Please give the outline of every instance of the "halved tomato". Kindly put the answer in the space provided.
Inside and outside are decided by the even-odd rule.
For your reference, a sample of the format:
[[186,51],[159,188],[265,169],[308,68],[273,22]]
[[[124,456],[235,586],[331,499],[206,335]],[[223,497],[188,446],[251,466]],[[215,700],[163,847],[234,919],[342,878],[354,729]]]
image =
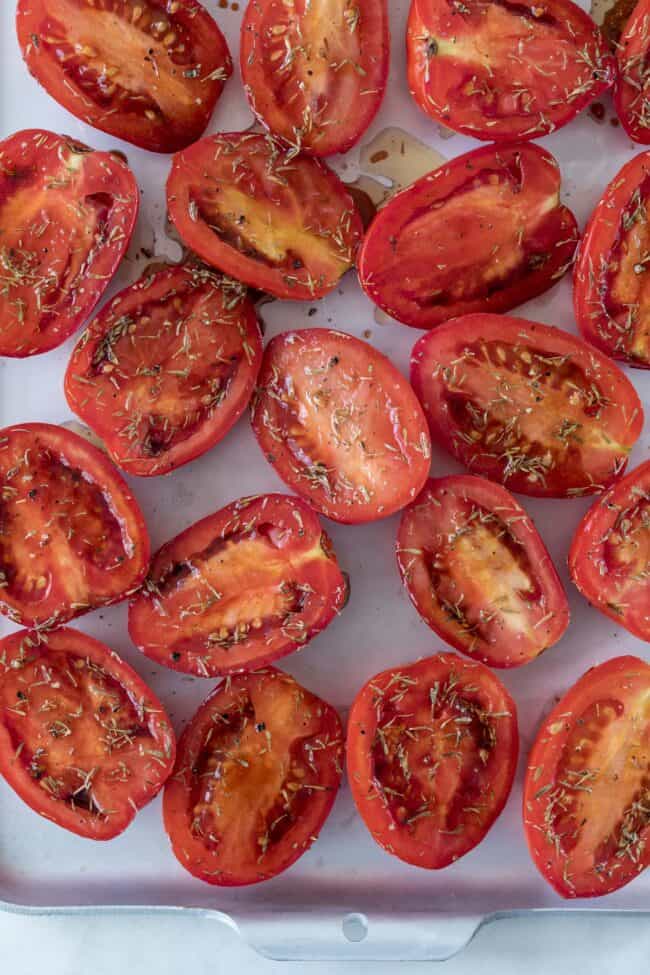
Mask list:
[[411,94],[422,110],[436,121],[464,134],[488,141],[537,138],[564,126],[614,82],[615,60],[595,22],[571,0],[547,0],[542,4],[491,0],[412,0],[407,31],[408,77]]
[[503,809],[511,789],[518,756],[518,730],[515,704],[502,683],[484,666],[449,653],[441,653],[409,665],[389,669],[371,678],[356,696],[349,717],[347,740],[347,770],[352,794],[360,814],[376,842],[388,852],[413,865],[436,870],[450,865],[480,843]]
[[574,214],[560,203],[560,171],[554,156],[535,145],[488,146],[465,154],[420,179],[397,195],[380,211],[367,232],[358,259],[359,279],[368,296],[387,313],[409,326],[427,329],[457,315],[480,311],[504,312],[549,289],[570,268],[579,236]]
[[638,143],[650,144],[650,0],[639,0],[623,27],[616,49],[618,72],[614,92],[614,102],[618,116],[629,137]]
[[296,154],[270,136],[246,133],[211,135],[175,156],[167,185],[168,211],[183,241],[208,263],[252,287],[285,299],[306,300],[322,297],[334,288],[342,275],[353,266],[364,228],[351,196],[336,175],[318,160]]
[[23,357],[44,352],[61,344],[88,317],[109,284],[129,244],[137,217],[139,200],[137,184],[129,167],[113,154],[95,150],[45,130],[23,130],[0,142],[0,356]]
[[512,317],[476,314],[454,319],[422,337],[414,346],[411,362],[411,380],[429,421],[433,438],[471,471],[503,483],[515,491],[533,496],[570,497],[602,492],[624,471],[629,453],[643,427],[643,408],[633,385],[607,357],[574,336],[560,329]]
[[523,815],[528,843],[534,862],[546,880],[565,898],[602,896],[623,887],[650,864],[650,665],[634,656],[620,656],[590,669],[564,696],[541,725],[528,760],[524,790]]
[[66,371],[65,392],[69,405],[104,441],[114,462],[132,474],[147,476],[166,473],[196,458],[221,440],[240,417],[251,397],[262,360],[262,342],[255,309],[243,287],[202,267],[173,267],[145,275],[106,305],[81,336]]
[[280,671],[270,668],[253,673],[229,678],[212,693],[189,722],[179,742],[175,775],[168,781],[164,795],[164,823],[177,859],[186,870],[207,883],[223,886],[241,886],[267,880],[291,866],[314,843],[332,807],[342,776],[343,740],[341,722],[335,709]]
[[46,819],[78,835],[96,840],[109,840],[123,832],[140,809],[153,799],[173,770],[176,740],[168,718],[160,702],[133,669],[105,644],[72,629],[62,628],[48,634],[25,631],[16,632],[0,641],[0,773],[25,803]]
[[242,78],[252,110],[269,130],[299,150],[317,156],[346,152],[357,142],[376,114],[383,98],[388,74],[390,47],[387,0],[298,0],[290,5],[280,0],[250,0],[242,24],[240,57]]
[[189,527],[154,554],[148,578],[129,608],[129,629],[132,640],[148,656],[173,669],[206,677],[252,670],[299,649],[329,624],[347,602],[348,584],[339,567],[329,539],[313,511],[301,500],[276,493],[241,499]]
[[640,638],[650,642],[650,461],[646,461],[612,486],[609,491],[592,506],[581,522],[574,536],[569,555],[569,570],[575,585],[596,608]]
[[530,661],[559,640],[569,624],[569,608],[564,590],[549,554],[529,515],[506,489],[482,478],[469,475],[453,475],[428,481],[419,497],[403,512],[397,540],[397,563],[411,600],[426,623],[451,646],[491,666],[502,668],[517,667]]
[[608,355],[636,367],[650,368],[650,166],[650,151],[638,155],[625,164],[608,186],[591,216],[578,252],[574,277],[574,307],[577,322],[584,337]]
[[411,387],[387,358],[365,342],[341,332],[325,329],[290,331],[276,336],[266,348],[252,412],[253,429],[263,452],[286,484],[324,515],[338,522],[355,523],[371,521],[391,515],[417,496],[429,472],[431,451],[424,415]]
[[29,423],[0,429],[0,611],[17,623],[48,629],[99,606],[121,601],[138,588],[146,575],[150,549],[145,523],[139,508],[127,485],[104,454],[75,433],[58,426],[40,423]]
[[18,39],[29,71],[57,102],[85,123],[150,151],[170,153],[190,144],[200,137],[209,121],[224,84],[233,71],[227,43],[213,18],[197,0],[19,0],[17,10]]

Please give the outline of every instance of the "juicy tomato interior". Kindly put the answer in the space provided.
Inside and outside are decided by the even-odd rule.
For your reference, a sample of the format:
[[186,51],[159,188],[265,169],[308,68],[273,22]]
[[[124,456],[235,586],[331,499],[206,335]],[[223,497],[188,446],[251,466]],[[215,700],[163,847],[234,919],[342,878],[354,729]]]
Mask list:
[[640,0],[629,10],[616,47],[618,67],[617,79],[614,91],[614,100],[617,113],[628,135],[637,143],[650,144],[650,0]]
[[268,879],[286,869],[308,849],[328,816],[340,783],[343,748],[341,723],[334,709],[281,672],[271,669],[233,678],[220,686],[198,711],[180,739],[176,774],[165,789],[164,806],[165,826],[180,863],[194,875],[209,883],[226,886],[245,885]]

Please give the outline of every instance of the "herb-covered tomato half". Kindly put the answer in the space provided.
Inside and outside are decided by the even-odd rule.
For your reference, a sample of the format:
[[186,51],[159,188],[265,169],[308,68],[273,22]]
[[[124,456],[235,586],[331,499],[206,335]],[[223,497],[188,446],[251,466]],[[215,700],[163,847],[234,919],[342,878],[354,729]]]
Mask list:
[[441,653],[419,662],[387,670],[371,678],[356,696],[349,717],[347,740],[347,773],[354,801],[373,838],[388,852],[413,865],[437,870],[452,864],[480,843],[503,809],[511,789],[518,756],[518,731],[515,704],[497,677],[480,663],[464,660],[453,654]]
[[417,104],[430,117],[459,132],[488,141],[533,139],[561,128],[614,82],[615,60],[594,21],[571,0],[545,0],[544,4],[498,0],[412,0],[407,31],[408,79],[410,91]]
[[570,620],[567,600],[553,562],[529,515],[504,487],[473,475],[453,475],[428,481],[419,497],[403,512],[398,535],[397,554],[399,570],[413,604],[427,624],[450,645],[490,666],[502,668],[515,667],[529,662],[561,638]]
[[226,41],[211,15],[195,0],[19,0],[17,10],[17,37],[29,71],[56,101],[78,118],[96,128],[148,150],[168,153],[178,150],[198,139],[206,128],[224,84],[233,70]]
[[242,287],[205,269],[179,266],[146,275],[107,303],[80,338],[66,371],[65,392],[70,407],[102,438],[116,464],[132,474],[147,476],[166,473],[194,459],[221,440],[241,415],[251,397],[262,358],[262,342],[255,309]]
[[334,708],[296,682],[292,677],[271,667],[254,673],[232,677],[217,687],[191,720],[180,738],[175,775],[168,781],[164,795],[164,823],[177,859],[186,870],[207,883],[223,886],[241,886],[267,880],[291,866],[313,844],[331,810],[342,776],[343,740],[341,722]]
[[280,0],[250,0],[242,24],[240,59],[242,78],[253,111],[269,130],[299,150],[317,156],[346,152],[357,142],[374,117],[383,98],[388,72],[390,47],[387,0],[328,0],[319,3],[303,0],[288,4]]
[[19,630],[0,641],[0,772],[22,800],[43,817],[72,832],[94,840],[110,840],[126,829],[140,808],[154,798],[174,768],[175,736],[162,705],[133,669],[105,644],[75,630],[62,628],[48,634]]
[[22,357],[42,353],[59,345],[85,321],[108,286],[130,242],[138,211],[138,188],[131,170],[115,155],[90,149],[69,139],[44,130],[24,130],[0,142],[0,356]]
[[528,760],[524,790],[523,813],[528,843],[533,860],[545,879],[565,898],[603,896],[626,885],[650,864],[650,792],[648,772],[650,765],[650,664],[632,656],[619,656],[589,670],[562,698],[540,727]]
[[638,155],[625,164],[608,186],[590,218],[576,260],[574,279],[574,303],[576,319],[584,337],[609,356],[640,368],[650,368],[650,222],[650,151]]
[[281,333],[266,348],[252,411],[252,425],[262,451],[285,483],[325,516],[343,523],[361,523],[383,518],[404,507],[419,494],[429,472],[431,448],[425,417],[410,385],[386,357],[365,342],[341,332],[324,328]]
[[584,517],[574,536],[569,555],[569,570],[574,583],[591,604],[639,638],[650,642],[650,461],[647,461],[614,484],[604,496],[598,499]]
[[334,288],[342,275],[353,266],[363,231],[361,220],[351,196],[336,175],[319,160],[296,154],[270,136],[247,133],[211,135],[175,156],[167,185],[168,212],[185,244],[209,264],[252,287],[284,299],[306,300],[322,297]]
[[255,669],[299,649],[326,626],[345,605],[348,594],[347,581],[339,567],[329,539],[314,512],[299,499],[276,493],[241,499],[189,527],[165,545],[154,555],[147,580],[129,608],[129,629],[132,640],[148,656],[173,669],[208,677]]
[[147,572],[150,551],[147,531],[140,509],[120,475],[103,453],[78,435],[62,427],[40,423],[29,423],[0,429],[0,611],[16,622],[27,626],[52,627],[99,606],[122,600],[140,586]]
[[629,137],[639,144],[650,144],[650,0],[639,0],[623,27],[616,49],[618,72],[614,92],[614,102],[618,116]]
[[578,238],[577,224],[572,212],[560,203],[560,170],[554,157],[536,145],[491,146],[472,151],[431,172],[391,199],[372,221],[358,257],[359,280],[369,297],[387,313],[407,325],[427,329],[457,315],[481,311],[504,312],[549,289],[571,265]]
[[569,497],[602,492],[624,471],[629,451],[641,433],[644,412],[633,385],[610,359],[571,334],[557,328],[507,316],[476,314],[454,319],[422,337],[412,350],[411,381],[427,416],[433,438],[472,472],[506,484],[512,490],[532,496]]

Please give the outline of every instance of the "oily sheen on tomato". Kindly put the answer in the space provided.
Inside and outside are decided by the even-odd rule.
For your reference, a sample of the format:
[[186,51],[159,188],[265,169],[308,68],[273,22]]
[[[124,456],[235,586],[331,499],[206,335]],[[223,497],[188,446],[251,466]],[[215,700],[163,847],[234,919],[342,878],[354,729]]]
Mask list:
[[641,153],[626,163],[609,184],[591,216],[579,249],[574,276],[574,304],[576,319],[584,337],[608,355],[635,367],[650,368],[650,225],[650,151]]
[[56,101],[78,118],[92,126],[150,151],[170,153],[190,144],[203,134],[232,67],[227,44],[215,21],[197,0],[19,0],[17,7],[17,30],[19,43],[29,71]]
[[590,669],[562,698],[541,725],[527,763],[523,807],[525,830],[532,858],[545,879],[565,898],[594,897],[614,892],[638,876],[650,863],[649,775],[650,761],[650,664],[633,656],[620,656]]
[[241,499],[189,527],[165,545],[154,555],[147,580],[129,607],[129,630],[132,640],[146,655],[173,669],[206,677],[255,669],[299,649],[331,622],[347,603],[348,583],[339,567],[329,539],[314,512],[299,499],[276,493]]
[[242,78],[251,107],[258,118],[271,132],[296,148],[312,155],[321,156],[346,152],[357,142],[374,117],[382,101],[388,73],[390,46],[387,0],[299,0],[290,4],[277,0],[250,0],[242,24],[240,57]]
[[413,865],[429,869],[444,868],[469,852],[483,839],[503,809],[512,786],[518,755],[518,731],[515,704],[497,677],[483,665],[448,653],[440,653],[412,664],[393,668],[371,678],[356,696],[350,713],[347,736],[347,770],[351,791],[358,810],[375,841],[388,852]]
[[560,639],[569,624],[569,607],[556,568],[531,518],[504,487],[473,475],[453,475],[428,481],[419,497],[403,511],[397,541],[398,568],[413,604],[426,623],[450,645],[485,664],[498,668],[515,667],[529,662]]
[[554,157],[536,145],[487,146],[461,156],[425,176],[394,197],[375,217],[366,235],[358,259],[359,279],[368,296],[388,314],[409,326],[427,329],[457,315],[481,311],[504,312],[549,289],[571,265],[578,238],[577,224],[572,212],[560,203],[560,170]]
[[140,509],[120,475],[101,451],[73,432],[51,424],[29,423],[0,429],[0,611],[17,623],[45,628],[57,625],[97,607],[119,601],[137,589],[145,577],[149,559],[149,539]]
[[242,287],[201,267],[176,266],[145,275],[106,304],[82,335],[74,351],[65,376],[65,394],[71,408],[102,438],[115,463],[130,473],[146,476],[166,473],[196,458],[221,440],[241,415],[251,397],[262,358],[261,336],[255,309]]
[[650,45],[650,0],[639,0],[624,25],[616,49],[618,70],[614,93],[614,101],[617,114],[626,132],[633,141],[646,145],[650,143],[650,74],[649,67]]
[[95,150],[45,130],[23,130],[0,142],[0,356],[23,357],[41,353],[58,346],[84,322],[108,286],[130,242],[138,211],[138,188],[131,170],[116,155]]
[[602,492],[624,472],[629,452],[643,429],[643,408],[633,385],[610,359],[569,333],[553,327],[511,317],[479,314],[456,318],[418,340],[411,357],[411,379],[429,422],[433,439],[474,473],[502,483],[517,492],[534,496],[571,497]]
[[331,810],[342,776],[343,738],[341,722],[334,708],[280,671],[272,668],[230,678],[217,687],[189,722],[179,742],[176,771],[164,790],[164,822],[173,850],[181,865],[198,879],[219,886],[243,886],[267,880],[291,866],[315,841]]
[[367,343],[345,333],[326,329],[314,329],[280,333],[266,347],[252,412],[252,425],[262,451],[285,483],[320,512],[335,521],[353,523],[373,521],[398,511],[417,496],[429,472],[431,452],[425,417],[411,387],[389,360]]
[[537,138],[561,128],[614,82],[615,60],[593,19],[570,0],[547,0],[542,4],[501,0],[412,0],[407,31],[408,79],[410,91],[417,104],[431,118],[461,133],[491,142]]
[[80,836],[96,840],[109,840],[124,831],[142,807],[154,798],[174,768],[175,736],[162,705],[133,669],[105,644],[75,630],[63,628],[46,634],[19,630],[0,641],[0,773],[23,801],[44,818]]

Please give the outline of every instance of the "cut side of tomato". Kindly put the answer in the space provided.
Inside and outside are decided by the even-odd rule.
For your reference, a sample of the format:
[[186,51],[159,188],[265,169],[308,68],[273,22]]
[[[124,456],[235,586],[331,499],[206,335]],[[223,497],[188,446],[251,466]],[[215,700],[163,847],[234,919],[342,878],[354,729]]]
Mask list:
[[571,0],[548,0],[542,5],[504,0],[412,0],[407,31],[408,79],[412,97],[426,114],[454,130],[489,142],[536,138],[561,128],[614,82],[615,60],[595,22]]
[[280,0],[250,0],[242,24],[240,59],[242,78],[252,110],[268,129],[298,150],[317,156],[346,152],[357,142],[376,114],[383,98],[388,74],[390,46],[387,0],[299,0],[289,5]]
[[607,357],[569,333],[553,327],[511,317],[477,314],[454,319],[422,337],[414,346],[411,362],[411,382],[425,410],[434,439],[472,472],[506,484],[511,490],[532,496],[571,497],[602,492],[624,472],[629,452],[643,429],[643,408],[633,385]]
[[351,196],[336,175],[320,161],[294,152],[270,136],[242,133],[211,135],[175,156],[167,185],[168,212],[185,244],[209,264],[250,286],[284,299],[309,300],[322,297],[334,288],[341,276],[353,266],[364,228]]
[[179,742],[176,772],[168,781],[164,795],[164,821],[175,855],[186,870],[207,883],[223,886],[243,886],[267,880],[290,867],[314,843],[332,808],[342,775],[343,737],[340,720],[334,708],[283,673],[272,668],[227,679],[209,697],[188,724]]
[[523,814],[528,843],[534,862],[546,880],[565,898],[592,897],[608,894],[630,882],[650,864],[650,665],[634,656],[619,656],[589,670],[565,695],[541,725],[528,760],[524,790]]
[[323,328],[281,333],[267,345],[252,410],[253,429],[265,456],[285,483],[325,516],[345,524],[377,520],[398,511],[417,496],[429,472],[431,452],[425,417],[409,384],[386,357],[368,344],[345,333]]
[[479,311],[504,312],[549,289],[570,267],[579,236],[574,214],[560,203],[560,170],[553,156],[535,145],[491,146],[472,151],[428,174],[394,197],[372,222],[358,256],[359,279],[368,296],[388,314],[409,326],[429,329],[454,316]]
[[569,624],[569,608],[564,590],[549,554],[529,515],[506,489],[482,478],[469,475],[453,475],[428,481],[419,497],[403,512],[398,535],[397,556],[399,569],[411,600],[426,623],[451,646],[488,665],[501,668],[517,667],[530,661],[559,640]]
[[17,36],[28,70],[56,101],[78,118],[96,128],[148,150],[167,153],[176,151],[199,139],[206,127],[225,83],[232,73],[232,63],[225,39],[212,17],[197,0],[19,0],[17,10]]
[[53,627],[97,607],[122,600],[138,588],[146,575],[150,551],[148,535],[141,511],[120,475],[102,452],[71,431],[50,424],[30,423],[0,429],[0,611],[17,623],[42,628]]
[[638,0],[624,25],[616,47],[618,70],[614,93],[614,101],[617,114],[625,130],[632,140],[645,145],[650,144],[650,0]]
[[388,852],[413,865],[437,870],[452,864],[480,843],[503,809],[512,786],[518,756],[518,731],[515,704],[498,678],[480,663],[468,661],[449,653],[441,653],[416,663],[387,670],[373,677],[356,696],[349,718],[347,741],[347,769],[351,790],[357,808],[375,841]]
[[141,678],[111,648],[75,630],[62,628],[50,633],[18,631],[0,641],[0,772],[22,800],[41,816],[82,837],[108,841],[124,831],[142,807],[155,797],[174,768],[175,736],[163,707]]
[[191,526],[166,544],[154,556],[146,583],[129,607],[129,629],[132,640],[146,655],[173,669],[205,677],[235,673],[263,666],[302,647],[333,620],[346,604],[349,586],[339,567],[329,539],[314,512],[301,500],[276,493],[241,499]]
[[137,217],[139,201],[137,184],[129,167],[113,154],[95,150],[45,130],[23,130],[0,142],[0,356],[24,357],[44,352],[58,346],[83,324],[107,288],[129,244]]

